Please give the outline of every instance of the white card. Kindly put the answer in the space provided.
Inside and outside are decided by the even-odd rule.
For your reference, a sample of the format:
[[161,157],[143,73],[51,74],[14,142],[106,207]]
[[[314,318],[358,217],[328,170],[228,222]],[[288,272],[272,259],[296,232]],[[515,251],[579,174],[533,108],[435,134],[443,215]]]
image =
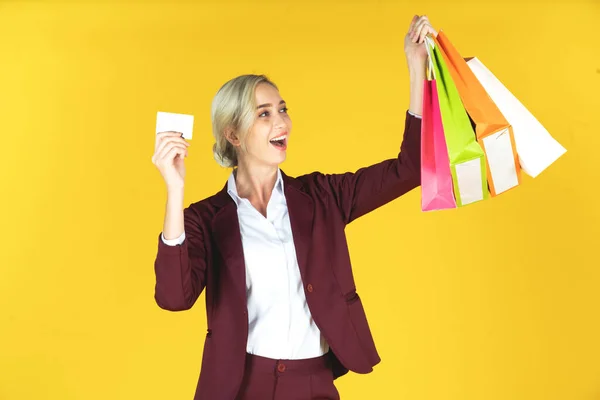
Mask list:
[[183,138],[188,139],[192,139],[192,135],[194,118],[193,115],[180,114],[157,111],[156,133],[164,132],[168,131],[179,132],[183,134]]

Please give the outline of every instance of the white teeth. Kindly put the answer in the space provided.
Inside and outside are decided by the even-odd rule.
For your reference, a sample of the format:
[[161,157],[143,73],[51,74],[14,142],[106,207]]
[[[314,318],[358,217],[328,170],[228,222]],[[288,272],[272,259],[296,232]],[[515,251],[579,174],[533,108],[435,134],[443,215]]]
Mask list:
[[283,136],[271,139],[271,141],[283,141],[286,137],[285,135]]

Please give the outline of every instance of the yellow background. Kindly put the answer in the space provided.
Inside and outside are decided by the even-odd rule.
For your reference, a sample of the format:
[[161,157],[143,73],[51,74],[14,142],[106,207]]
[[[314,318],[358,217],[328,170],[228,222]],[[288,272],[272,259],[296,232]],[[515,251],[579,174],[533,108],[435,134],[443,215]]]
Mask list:
[[413,13],[427,14],[437,29],[442,28],[464,56],[478,55],[569,151],[537,179],[526,178],[522,186],[500,197],[453,211],[422,213],[419,189],[350,225],[347,229],[356,278],[383,362],[369,375],[350,374],[336,382],[343,399],[478,400],[600,400],[600,263],[597,256],[600,218],[597,189],[599,176],[600,44],[597,31],[600,3],[593,1],[469,3],[422,1],[410,6],[402,2],[364,0],[348,2],[162,2],[0,2],[1,237],[0,274],[0,400],[43,399],[192,399],[198,375],[205,328],[204,295],[190,312],[172,313],[160,310],[153,301],[153,263],[165,205],[165,187],[152,162],[156,110],[195,114],[195,129],[187,165],[186,205],[220,190],[229,174],[212,160],[209,114],[211,98],[223,82],[241,73],[266,73],[280,86],[295,125],[284,171],[293,176],[311,171],[338,172],[353,170],[397,154],[408,103],[408,80],[402,40]]

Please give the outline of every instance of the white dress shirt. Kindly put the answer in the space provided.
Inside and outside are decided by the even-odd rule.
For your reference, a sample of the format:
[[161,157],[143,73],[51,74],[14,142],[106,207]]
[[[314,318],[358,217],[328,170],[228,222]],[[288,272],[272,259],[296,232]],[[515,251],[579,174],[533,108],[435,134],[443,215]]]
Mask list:
[[[227,186],[228,192],[236,204],[246,267],[246,287],[249,329],[247,348],[248,353],[274,359],[301,359],[317,357],[327,353],[329,347],[311,316],[306,300],[296,256],[282,178],[280,169],[278,171],[276,183],[267,206],[266,218],[252,206],[249,200],[238,196],[234,172],[230,175]],[[162,239],[168,245],[181,244],[185,238],[185,232],[178,238],[170,240]]]

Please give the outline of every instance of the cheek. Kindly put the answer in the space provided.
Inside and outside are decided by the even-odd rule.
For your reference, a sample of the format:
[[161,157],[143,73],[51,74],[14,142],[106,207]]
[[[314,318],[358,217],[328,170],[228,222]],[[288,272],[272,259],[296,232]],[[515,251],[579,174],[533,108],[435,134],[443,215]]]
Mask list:
[[253,148],[264,145],[268,140],[272,128],[268,125],[263,123],[261,124],[255,124],[249,134],[247,142],[248,146]]

